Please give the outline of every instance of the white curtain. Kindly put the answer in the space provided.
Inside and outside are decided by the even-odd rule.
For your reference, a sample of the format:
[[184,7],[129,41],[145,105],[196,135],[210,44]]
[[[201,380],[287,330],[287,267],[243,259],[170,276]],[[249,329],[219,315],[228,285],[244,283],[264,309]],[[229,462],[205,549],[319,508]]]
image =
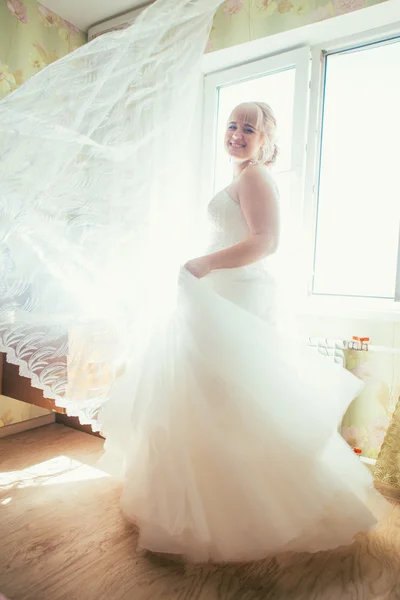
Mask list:
[[190,213],[196,191],[192,177],[193,170],[191,146],[200,140],[193,140],[193,119],[200,89],[202,55],[207,42],[214,12],[222,0],[159,0],[145,10],[131,28],[106,34],[44,69],[0,103],[0,351],[49,398],[95,428],[98,411],[108,397],[112,383],[139,347],[143,348],[160,311],[172,306],[179,263],[189,257],[184,252],[191,238]]

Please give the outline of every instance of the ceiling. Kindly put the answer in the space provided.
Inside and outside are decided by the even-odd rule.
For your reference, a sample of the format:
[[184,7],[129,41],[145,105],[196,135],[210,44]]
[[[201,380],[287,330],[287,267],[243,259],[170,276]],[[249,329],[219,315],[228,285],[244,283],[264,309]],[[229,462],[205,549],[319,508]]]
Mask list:
[[42,4],[83,31],[87,31],[89,27],[105,20],[129,11],[143,6],[151,2],[151,0],[39,0]]

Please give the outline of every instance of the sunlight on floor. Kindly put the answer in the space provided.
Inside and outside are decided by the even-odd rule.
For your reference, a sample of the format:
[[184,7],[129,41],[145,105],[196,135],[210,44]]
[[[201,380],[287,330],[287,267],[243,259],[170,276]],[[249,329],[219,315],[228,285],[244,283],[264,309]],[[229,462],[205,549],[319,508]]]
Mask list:
[[[0,473],[0,488],[5,490],[11,487],[15,487],[20,488],[36,486],[43,486],[104,478],[110,475],[96,468],[82,463],[62,455],[46,461],[32,466],[26,469]],[[1,503],[6,505],[12,498],[8,498]]]

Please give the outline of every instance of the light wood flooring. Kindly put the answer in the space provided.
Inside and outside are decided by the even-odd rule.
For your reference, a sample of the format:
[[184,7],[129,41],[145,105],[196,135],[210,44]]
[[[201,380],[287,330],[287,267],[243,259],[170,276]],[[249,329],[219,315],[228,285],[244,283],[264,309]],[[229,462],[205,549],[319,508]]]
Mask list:
[[0,591],[13,600],[276,600],[400,600],[400,504],[395,505],[378,530],[368,535],[361,534],[352,546],[314,555],[288,555],[266,560],[260,563],[240,566],[200,566],[186,565],[136,550],[136,531],[124,522],[119,511],[119,484],[93,467],[101,453],[102,439],[55,424],[0,440],[0,476],[3,481],[0,496]]

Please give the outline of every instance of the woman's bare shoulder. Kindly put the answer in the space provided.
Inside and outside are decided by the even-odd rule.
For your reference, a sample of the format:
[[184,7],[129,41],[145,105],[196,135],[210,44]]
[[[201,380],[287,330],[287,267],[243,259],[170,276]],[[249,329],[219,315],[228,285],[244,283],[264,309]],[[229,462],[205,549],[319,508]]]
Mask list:
[[276,183],[270,169],[263,165],[251,165],[243,171],[237,181],[237,187],[236,191],[239,198],[242,192],[251,192],[252,189],[260,191],[264,189],[267,192],[271,192],[275,195],[278,195],[278,191]]

